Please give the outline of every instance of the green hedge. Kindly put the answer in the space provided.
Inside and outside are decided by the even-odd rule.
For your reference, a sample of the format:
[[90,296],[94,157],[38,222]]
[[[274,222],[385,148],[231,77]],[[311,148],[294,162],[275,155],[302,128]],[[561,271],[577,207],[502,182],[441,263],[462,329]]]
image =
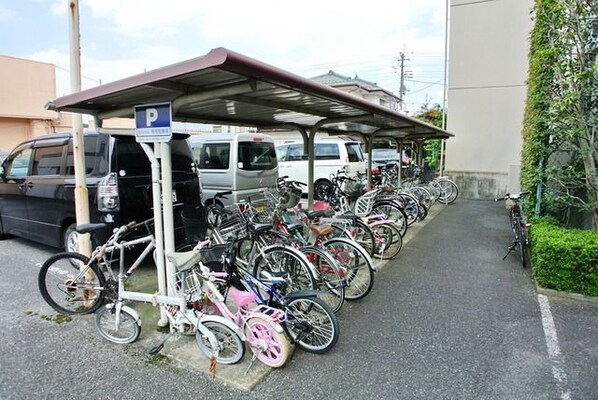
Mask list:
[[566,228],[547,218],[538,218],[533,221],[531,229],[531,252],[533,271],[536,281],[541,287],[572,293],[577,293],[589,296],[598,296],[598,232]]

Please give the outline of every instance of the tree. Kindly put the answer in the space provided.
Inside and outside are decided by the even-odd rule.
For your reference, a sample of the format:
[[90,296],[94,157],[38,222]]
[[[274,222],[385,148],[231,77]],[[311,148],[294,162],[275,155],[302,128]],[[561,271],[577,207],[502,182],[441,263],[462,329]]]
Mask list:
[[[424,145],[424,156],[423,156],[431,170],[438,170],[440,162],[441,150],[441,139],[432,139],[426,141]],[[432,107],[425,105],[420,112],[415,117],[425,122],[438,127],[442,127],[443,111],[439,104]]]
[[533,190],[540,183],[543,189],[542,205],[547,213],[558,214],[561,209],[573,208],[591,213],[593,230],[598,230],[598,147],[596,138],[598,122],[598,2],[591,0],[536,0],[535,11],[535,22],[530,45],[530,65],[528,85],[528,96],[524,121],[524,146],[522,168],[522,187],[527,190]]

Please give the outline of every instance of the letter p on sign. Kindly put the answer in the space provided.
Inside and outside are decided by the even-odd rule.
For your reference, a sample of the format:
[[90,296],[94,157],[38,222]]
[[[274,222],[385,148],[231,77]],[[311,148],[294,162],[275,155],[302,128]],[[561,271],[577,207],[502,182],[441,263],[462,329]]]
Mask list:
[[157,121],[159,116],[158,111],[157,109],[153,108],[147,108],[146,111],[146,127],[151,127],[153,122]]

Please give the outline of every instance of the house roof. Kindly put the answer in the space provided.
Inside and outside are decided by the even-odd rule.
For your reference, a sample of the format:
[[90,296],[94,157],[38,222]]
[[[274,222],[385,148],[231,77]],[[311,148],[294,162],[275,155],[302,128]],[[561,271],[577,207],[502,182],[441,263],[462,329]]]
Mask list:
[[47,105],[49,109],[95,115],[99,120],[114,117],[126,117],[133,118],[135,105],[170,102],[172,106],[172,117],[173,121],[249,126],[264,130],[293,126],[308,130],[314,127],[333,134],[360,133],[367,136],[403,138],[447,138],[453,135],[439,128],[336,89],[280,69],[224,48],[217,48],[202,56],[56,99]]
[[353,78],[339,74],[331,70],[328,73],[311,78],[311,80],[336,88],[347,88],[352,87],[363,90],[370,93],[381,92],[388,97],[394,98],[397,102],[401,100],[391,92],[382,88],[375,83],[359,78],[358,75]]

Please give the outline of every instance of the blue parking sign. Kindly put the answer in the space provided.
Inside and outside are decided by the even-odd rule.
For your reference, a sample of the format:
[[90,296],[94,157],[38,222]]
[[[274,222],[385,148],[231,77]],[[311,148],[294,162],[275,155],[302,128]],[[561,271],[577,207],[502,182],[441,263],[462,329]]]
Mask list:
[[171,103],[161,103],[159,104],[153,104],[149,105],[135,106],[135,114],[136,138],[137,142],[166,142],[170,141],[172,137],[171,122]]

